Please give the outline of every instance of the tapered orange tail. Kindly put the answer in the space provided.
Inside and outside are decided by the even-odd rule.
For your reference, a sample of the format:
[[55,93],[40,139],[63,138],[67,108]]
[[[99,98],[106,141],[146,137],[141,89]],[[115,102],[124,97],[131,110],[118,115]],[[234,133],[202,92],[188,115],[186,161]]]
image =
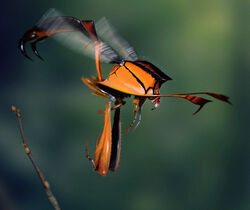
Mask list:
[[110,167],[111,150],[112,144],[111,124],[110,113],[111,115],[111,102],[107,102],[105,105],[104,127],[98,144],[98,139],[99,135],[97,136],[96,141],[96,149],[94,155],[95,159],[94,161],[88,153],[88,148],[87,150],[89,137],[87,138],[86,143],[86,149],[85,147],[86,156],[91,162],[95,170],[99,173],[104,176],[106,176]]
[[99,141],[99,142],[96,147],[96,150],[94,154],[95,160],[96,171],[100,173],[101,175],[106,176],[108,172],[109,168],[111,153],[112,142],[111,129],[111,121],[110,117],[111,111],[111,102],[107,102],[105,105],[104,128]]

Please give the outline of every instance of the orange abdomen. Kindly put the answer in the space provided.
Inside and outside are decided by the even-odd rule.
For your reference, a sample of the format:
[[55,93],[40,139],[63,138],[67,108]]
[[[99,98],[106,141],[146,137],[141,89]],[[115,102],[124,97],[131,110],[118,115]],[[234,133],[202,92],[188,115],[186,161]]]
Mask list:
[[99,83],[114,89],[125,93],[134,95],[139,94],[153,94],[153,89],[157,81],[155,78],[138,66],[128,61],[123,64],[125,65],[120,65],[118,64],[114,66],[108,78],[102,82]]

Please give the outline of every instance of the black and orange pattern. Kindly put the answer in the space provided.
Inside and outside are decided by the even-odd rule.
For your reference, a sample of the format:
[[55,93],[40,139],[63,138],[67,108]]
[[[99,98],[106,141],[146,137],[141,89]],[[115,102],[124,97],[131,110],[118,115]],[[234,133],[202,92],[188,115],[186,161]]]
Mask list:
[[[95,52],[94,59],[95,57],[97,72],[98,76],[91,79],[87,78],[82,78],[82,80],[88,87],[94,91],[94,95],[110,99],[105,106],[105,110],[98,113],[104,113],[104,127],[99,142],[97,137],[96,149],[94,155],[95,161],[89,156],[86,147],[86,154],[88,158],[92,163],[96,171],[102,175],[106,176],[109,170],[116,172],[119,164],[121,145],[121,130],[120,109],[125,103],[124,98],[134,96],[134,111],[134,119],[127,129],[127,133],[137,120],[137,113],[139,113],[139,119],[135,127],[136,128],[139,124],[141,120],[141,108],[147,99],[151,100],[155,108],[159,107],[161,97],[169,97],[182,98],[187,100],[194,104],[200,106],[194,114],[198,113],[210,100],[196,95],[208,95],[214,98],[232,104],[227,96],[220,94],[208,92],[201,92],[182,94],[164,95],[160,95],[160,91],[161,85],[167,81],[172,79],[153,64],[147,61],[137,60],[124,60],[109,46],[104,44],[99,38],[93,20],[82,21],[74,17],[60,16],[55,16],[46,19],[27,31],[19,41],[19,47],[24,56],[30,59],[25,50],[25,43],[31,41],[31,45],[32,49],[37,56],[42,59],[38,53],[36,47],[36,43],[55,34],[66,32],[79,32],[89,39],[89,43],[93,44]],[[104,54],[108,63],[115,63],[107,79],[103,79],[101,67],[101,59]],[[111,111],[115,110],[113,126],[111,129]],[[126,42],[126,52],[131,49]],[[138,57],[133,50],[133,58]],[[111,101],[115,101],[115,106],[111,106]],[[108,30],[113,30],[110,26]]]

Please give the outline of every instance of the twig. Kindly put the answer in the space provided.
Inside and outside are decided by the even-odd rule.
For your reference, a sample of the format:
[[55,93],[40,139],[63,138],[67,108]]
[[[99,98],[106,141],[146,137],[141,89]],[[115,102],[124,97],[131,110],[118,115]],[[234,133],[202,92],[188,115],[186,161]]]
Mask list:
[[38,166],[35,162],[32,156],[31,151],[28,145],[24,136],[23,127],[22,128],[21,118],[20,109],[16,109],[15,105],[11,107],[12,112],[16,115],[18,121],[20,132],[21,133],[23,146],[27,155],[31,162],[37,174],[40,179],[45,192],[50,202],[54,208],[55,210],[59,210],[62,208],[60,208],[58,203],[50,188],[49,182],[46,180],[43,174]]

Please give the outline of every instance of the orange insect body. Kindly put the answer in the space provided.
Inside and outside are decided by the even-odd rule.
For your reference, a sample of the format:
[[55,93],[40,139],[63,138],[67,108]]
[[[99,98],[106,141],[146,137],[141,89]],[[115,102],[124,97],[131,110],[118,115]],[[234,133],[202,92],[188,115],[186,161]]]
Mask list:
[[[68,32],[80,32],[89,42],[82,48],[92,45],[95,49],[95,58],[98,77],[95,77],[91,80],[87,78],[82,78],[82,80],[90,89],[94,90],[94,95],[111,99],[105,104],[104,127],[99,142],[97,142],[96,149],[94,155],[95,161],[88,155],[86,143],[86,156],[92,163],[96,171],[102,175],[107,175],[108,171],[117,171],[120,159],[121,141],[121,132],[120,109],[125,103],[123,99],[130,96],[134,96],[134,111],[134,118],[127,131],[132,127],[136,120],[137,112],[139,112],[139,120],[135,127],[136,128],[139,124],[141,120],[141,107],[147,99],[151,100],[155,108],[159,105],[161,97],[176,97],[185,99],[200,107],[195,113],[196,113],[207,103],[212,101],[195,95],[200,94],[206,94],[222,101],[230,103],[229,98],[221,94],[206,92],[201,92],[184,94],[164,95],[160,95],[160,88],[163,83],[172,79],[164,73],[150,62],[138,60],[137,56],[132,47],[129,46],[127,42],[115,36],[114,30],[105,22],[105,32],[111,34],[109,40],[118,52],[120,49],[122,54],[129,59],[122,60],[119,55],[115,53],[110,46],[104,44],[97,35],[94,22],[90,20],[86,21],[82,21],[73,17],[61,16],[57,16],[48,18],[36,25],[25,33],[23,37],[19,40],[19,47],[21,51],[27,58],[31,59],[27,54],[25,50],[25,43],[34,40],[31,44],[32,49],[37,56],[42,59],[36,49],[36,43],[56,33]],[[107,79],[103,79],[101,67],[101,59],[106,59],[106,62],[115,64],[110,73]],[[111,129],[111,110],[115,110],[113,126]],[[116,102],[112,108],[111,101]]]
[[146,94],[153,95],[154,91],[154,89],[159,82],[155,77],[148,73],[138,66],[132,63],[132,62],[127,61],[120,65],[119,64],[115,65],[110,73],[108,78],[100,83],[101,84],[111,88],[119,91],[125,93],[132,95],[141,95]]
[[[118,63],[113,69],[108,78],[100,83],[101,84],[124,93],[133,94],[145,94],[145,91],[143,87],[137,80],[138,76],[134,76],[133,69],[132,70],[128,69],[123,65],[124,66],[120,66]],[[149,81],[150,85],[153,85],[155,82],[153,78],[145,73],[146,76]],[[147,79],[142,77],[140,77],[144,79]],[[137,72],[141,73],[140,71]]]

